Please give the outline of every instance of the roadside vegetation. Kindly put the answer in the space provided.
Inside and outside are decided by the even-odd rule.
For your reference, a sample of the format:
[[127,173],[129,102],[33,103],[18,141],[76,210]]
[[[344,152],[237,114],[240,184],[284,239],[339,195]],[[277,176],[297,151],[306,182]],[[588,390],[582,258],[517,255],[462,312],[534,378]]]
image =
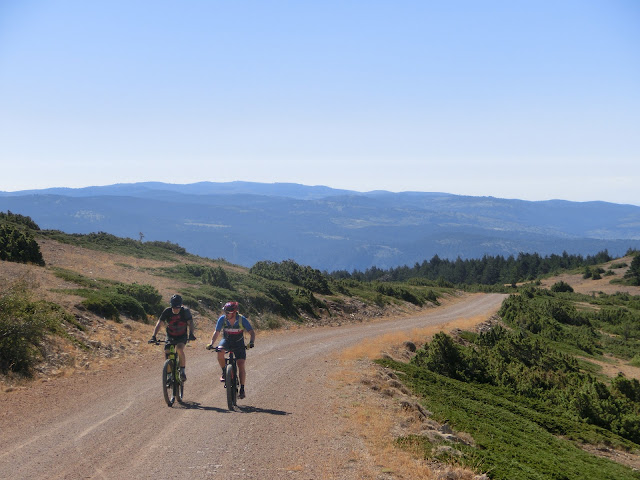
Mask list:
[[[437,421],[446,422],[455,430],[466,432],[474,439],[474,445],[450,444],[456,454],[447,453],[456,463],[488,473],[493,480],[570,479],[640,479],[640,472],[588,453],[585,445],[640,454],[640,381],[620,374],[613,378],[606,377],[594,361],[609,362],[612,356],[627,362],[636,361],[640,346],[640,298],[625,294],[590,296],[529,287],[505,300],[499,314],[503,322],[485,333],[463,332],[455,336],[439,333],[418,350],[410,362],[404,363],[388,359],[380,360],[381,364],[397,371],[402,381],[413,390]],[[441,449],[425,437],[411,436],[398,439],[398,446],[421,451],[424,458],[436,458]]]
[[70,329],[85,330],[84,326],[57,304],[33,298],[32,292],[26,282],[17,282],[8,286],[3,286],[0,290],[0,373],[30,376],[34,365],[45,358],[47,345],[46,340],[46,335],[56,335],[66,338],[75,343],[81,348],[86,349],[86,345],[76,340],[74,336],[69,333]]

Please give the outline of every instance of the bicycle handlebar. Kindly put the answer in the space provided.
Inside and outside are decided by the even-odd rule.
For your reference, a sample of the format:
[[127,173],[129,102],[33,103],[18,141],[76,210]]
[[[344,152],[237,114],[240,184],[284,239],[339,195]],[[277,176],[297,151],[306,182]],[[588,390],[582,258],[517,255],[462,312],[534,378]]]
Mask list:
[[[163,344],[164,346],[165,342],[165,341],[154,339],[156,340],[151,339],[147,341],[149,342],[147,343],[157,345]],[[193,339],[187,339],[187,342],[186,340],[185,345],[190,341],[192,341],[196,340],[195,336]]]
[[[223,351],[227,352],[232,351],[225,348],[218,346],[214,347],[210,344],[205,347],[208,350],[213,350],[217,352]],[[251,345],[251,344],[247,345],[244,345],[245,348],[253,348]],[[208,347],[211,346],[211,348]]]

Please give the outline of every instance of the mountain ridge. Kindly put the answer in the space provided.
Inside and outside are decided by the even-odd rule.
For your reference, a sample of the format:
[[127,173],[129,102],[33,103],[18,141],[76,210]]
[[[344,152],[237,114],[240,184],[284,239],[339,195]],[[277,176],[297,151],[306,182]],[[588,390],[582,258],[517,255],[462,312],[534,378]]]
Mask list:
[[606,249],[614,256],[622,256],[630,248],[640,248],[640,207],[606,202],[572,202],[564,200],[532,201],[456,195],[436,192],[362,192],[288,183],[269,183],[239,182],[200,182],[186,185],[149,182],[110,185],[77,189],[59,188],[0,193],[0,209],[30,216],[41,228],[76,233],[106,232],[122,237],[178,243],[192,253],[211,258],[222,258],[248,267],[261,260],[279,261],[289,259],[326,271],[398,267],[428,260],[435,255],[453,260],[525,253],[590,255]]

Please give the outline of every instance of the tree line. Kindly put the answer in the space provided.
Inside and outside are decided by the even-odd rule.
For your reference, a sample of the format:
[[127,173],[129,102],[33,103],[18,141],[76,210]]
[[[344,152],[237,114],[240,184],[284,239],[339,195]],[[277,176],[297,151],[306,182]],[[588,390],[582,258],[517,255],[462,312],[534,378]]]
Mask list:
[[[581,255],[569,254],[565,251],[560,255],[554,254],[544,257],[536,253],[520,253],[517,257],[491,256],[486,255],[479,259],[468,259],[464,260],[459,257],[455,260],[442,259],[437,255],[433,256],[430,261],[417,262],[413,267],[403,266],[386,270],[373,266],[364,271],[355,270],[350,273],[345,270],[334,271],[328,275],[335,279],[352,279],[362,281],[392,281],[403,282],[413,279],[424,279],[434,281],[443,281],[455,284],[478,284],[485,285],[508,284],[534,280],[542,275],[591,266],[607,262],[613,260],[606,249],[596,254],[585,257]],[[627,254],[636,253],[630,250]]]

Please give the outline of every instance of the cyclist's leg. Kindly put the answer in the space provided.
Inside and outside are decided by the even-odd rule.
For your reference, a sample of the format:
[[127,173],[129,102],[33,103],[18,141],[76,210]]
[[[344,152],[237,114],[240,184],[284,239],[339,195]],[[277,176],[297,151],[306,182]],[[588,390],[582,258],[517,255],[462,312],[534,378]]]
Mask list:
[[239,349],[234,349],[234,353],[236,357],[238,368],[238,372],[241,386],[244,386],[245,382],[246,374],[245,364],[246,356],[246,348],[237,348]]
[[165,340],[164,351],[165,360],[169,358],[170,350],[171,345],[176,343],[172,340],[174,339],[168,335],[167,336]]
[[222,370],[226,369],[225,368],[225,354],[227,350],[227,344],[226,339],[222,339],[218,345],[218,352],[217,359],[218,357],[218,362]]
[[240,385],[244,385],[245,384],[246,374],[245,365],[245,361],[243,358],[242,360],[238,359],[237,362],[239,373]]
[[217,356],[218,362],[221,368],[224,369],[225,367],[225,350],[221,350],[217,352]]
[[176,345],[176,349],[178,354],[179,360],[179,366],[183,369],[186,365],[186,359],[184,350],[185,346],[185,343],[177,343]]

